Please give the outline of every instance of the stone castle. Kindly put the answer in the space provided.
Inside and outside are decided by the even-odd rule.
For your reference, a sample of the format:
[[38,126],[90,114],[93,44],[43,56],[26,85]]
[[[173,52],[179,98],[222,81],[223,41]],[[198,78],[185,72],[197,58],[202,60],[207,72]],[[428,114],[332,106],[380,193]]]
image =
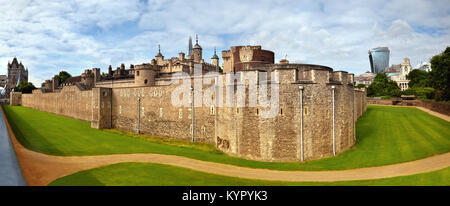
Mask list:
[[[261,46],[237,46],[222,52],[223,65],[219,67],[219,59],[215,52],[210,63],[206,63],[202,56],[202,50],[197,38],[195,46],[190,42],[188,55],[181,53],[176,57],[165,59],[160,50],[151,62],[126,68],[123,64],[114,71],[109,66],[108,73],[101,75],[98,68],[87,70],[81,75],[63,83],[48,80],[44,83],[43,88],[34,90],[32,94],[12,93],[11,105],[20,105],[73,118],[91,122],[91,126],[98,129],[113,128],[161,137],[172,137],[191,141],[211,143],[226,153],[243,158],[266,161],[303,161],[333,156],[350,149],[355,143],[355,122],[366,111],[365,91],[354,89],[354,75],[343,71],[337,71],[325,66],[305,64],[292,64],[286,59],[274,64],[274,52],[261,49]],[[269,103],[278,105],[273,118],[263,118],[262,114],[271,108],[263,104],[251,105],[252,99],[249,92],[256,88],[259,94],[265,89],[270,93],[268,98],[272,98],[272,88],[279,88],[279,97]],[[180,107],[172,105],[173,95],[181,84],[173,82],[174,76],[180,80],[189,80],[192,90],[188,95],[189,103]],[[208,93],[213,105],[197,105],[197,99],[202,99]],[[225,93],[231,93],[236,98],[224,100],[218,97]],[[267,77],[266,84],[255,83],[262,75]],[[225,101],[231,101],[233,106],[223,106]],[[194,82],[200,82],[202,88],[197,88]],[[185,72],[186,76],[176,76],[180,72]],[[258,103],[268,101],[258,98]],[[194,72],[199,67],[201,74]],[[243,105],[235,104],[244,101]],[[229,73],[234,78],[228,78]]]

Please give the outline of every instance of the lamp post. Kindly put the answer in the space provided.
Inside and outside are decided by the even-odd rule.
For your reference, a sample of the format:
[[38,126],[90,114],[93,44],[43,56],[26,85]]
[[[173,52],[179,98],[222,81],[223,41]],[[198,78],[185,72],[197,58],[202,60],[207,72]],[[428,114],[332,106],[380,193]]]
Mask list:
[[333,153],[334,157],[336,155],[335,144],[335,96],[334,98],[335,94],[335,86],[333,86],[335,85],[331,86],[332,92],[332,130],[333,146]]
[[300,158],[302,162],[304,161],[303,146],[303,96],[303,86],[299,86],[300,92]]
[[191,99],[192,105],[191,103],[191,108],[192,124],[191,122],[192,126],[191,134],[192,136],[192,142],[196,141],[195,140],[194,137],[195,125],[194,125],[195,123],[194,118],[195,120],[194,101],[194,89],[195,88],[191,87]]

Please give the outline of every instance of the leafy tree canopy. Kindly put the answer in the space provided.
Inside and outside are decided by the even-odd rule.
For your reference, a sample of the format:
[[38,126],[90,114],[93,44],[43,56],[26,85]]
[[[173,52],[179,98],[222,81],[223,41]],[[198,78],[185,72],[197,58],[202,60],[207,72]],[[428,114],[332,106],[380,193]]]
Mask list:
[[365,88],[365,84],[359,84],[355,87],[360,89],[361,88]]
[[55,78],[59,79],[60,84],[61,83],[65,81],[67,79],[71,77],[71,74],[66,71],[60,71],[58,75],[55,75]]
[[431,58],[431,62],[430,60],[432,71],[430,72],[431,78],[431,83],[433,88],[437,90],[435,95],[435,99],[439,101],[444,100],[450,100],[450,47],[447,47],[444,52]]
[[385,96],[399,96],[401,95],[401,91],[396,82],[388,79],[387,75],[383,73],[380,73],[375,76],[373,83],[367,88],[367,96],[373,97],[376,96],[380,96],[378,97]]
[[37,88],[30,82],[25,81],[21,81],[17,87],[14,87],[14,91],[25,93],[32,93],[32,90]]
[[431,81],[430,79],[431,75],[427,72],[422,70],[416,69],[412,70],[406,77],[409,81],[409,86],[410,88],[415,87],[430,87],[431,85]]

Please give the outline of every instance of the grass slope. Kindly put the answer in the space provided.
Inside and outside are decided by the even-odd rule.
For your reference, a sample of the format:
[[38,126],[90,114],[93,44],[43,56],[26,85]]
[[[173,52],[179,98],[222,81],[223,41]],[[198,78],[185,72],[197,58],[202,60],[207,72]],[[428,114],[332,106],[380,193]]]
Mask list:
[[377,166],[409,161],[423,158],[437,154],[445,153],[450,151],[450,123],[446,121],[428,114],[416,108],[378,106],[368,105],[367,112],[361,117],[356,126],[357,143],[354,148],[335,157],[301,163],[297,162],[263,162],[247,160],[227,155],[219,151],[212,145],[197,143],[192,143],[166,138],[157,138],[144,135],[136,135],[115,130],[98,130],[90,128],[90,123],[23,107],[4,106],[5,112],[18,140],[28,149],[48,154],[59,155],[94,155],[134,153],[155,153],[184,156],[196,159],[247,167],[283,170],[335,170]]
[[445,169],[423,174],[374,180],[352,181],[326,182],[292,182],[270,181],[245,179],[216,175],[168,165],[143,163],[120,163],[76,173],[56,180],[49,184],[51,186],[148,186],[298,186],[318,186],[325,185],[342,186],[346,185],[359,186],[370,186],[374,185],[379,186],[404,185],[402,186],[435,185],[450,186],[450,167]]

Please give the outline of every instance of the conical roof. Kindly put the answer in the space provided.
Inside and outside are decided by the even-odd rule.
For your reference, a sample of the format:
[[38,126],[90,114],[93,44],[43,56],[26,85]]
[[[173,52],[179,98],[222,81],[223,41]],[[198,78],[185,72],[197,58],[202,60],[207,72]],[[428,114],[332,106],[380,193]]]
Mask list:
[[212,58],[210,59],[219,59],[219,58],[216,53],[216,48],[214,48],[214,54]]
[[202,49],[200,45],[198,43],[198,35],[196,35],[196,44],[194,45],[194,49]]
[[17,59],[15,56],[11,64],[14,65],[18,65],[19,64]]

